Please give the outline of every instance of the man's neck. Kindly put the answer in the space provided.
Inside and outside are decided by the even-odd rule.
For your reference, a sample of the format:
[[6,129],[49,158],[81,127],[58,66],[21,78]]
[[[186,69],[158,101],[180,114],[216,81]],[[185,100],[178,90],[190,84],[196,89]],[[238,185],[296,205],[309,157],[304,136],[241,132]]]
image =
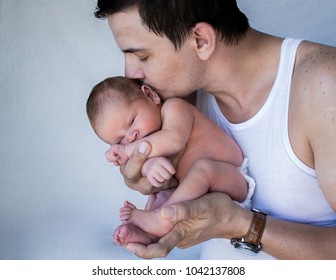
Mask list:
[[208,80],[207,87],[203,88],[215,96],[222,111],[229,120],[233,122],[241,122],[250,118],[258,112],[267,99],[276,77],[279,63],[281,43],[283,39],[275,37],[250,29],[242,40],[237,45],[229,46],[222,42],[218,42],[216,50],[208,65],[209,65],[211,76]]

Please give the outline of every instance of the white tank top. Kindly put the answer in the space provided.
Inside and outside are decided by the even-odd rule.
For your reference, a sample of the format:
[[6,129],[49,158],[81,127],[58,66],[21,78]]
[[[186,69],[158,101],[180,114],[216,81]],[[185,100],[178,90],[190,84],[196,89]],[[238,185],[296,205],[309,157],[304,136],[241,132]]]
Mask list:
[[279,68],[275,82],[267,100],[258,113],[246,122],[235,124],[230,123],[221,112],[214,96],[202,91],[198,91],[197,107],[207,115],[232,136],[240,146],[244,154],[249,160],[249,172],[256,182],[255,194],[253,198],[253,207],[264,211],[275,218],[302,223],[327,226],[336,225],[336,214],[326,200],[319,186],[314,170],[303,163],[293,152],[288,135],[288,106],[290,93],[291,79],[294,67],[297,48],[301,41],[290,39],[285,39],[282,45]]

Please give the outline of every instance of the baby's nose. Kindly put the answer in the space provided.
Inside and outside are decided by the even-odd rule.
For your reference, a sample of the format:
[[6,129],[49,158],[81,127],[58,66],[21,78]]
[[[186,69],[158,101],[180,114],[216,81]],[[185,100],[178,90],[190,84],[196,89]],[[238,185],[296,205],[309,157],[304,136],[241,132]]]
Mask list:
[[127,138],[128,142],[128,143],[132,143],[132,142],[136,141],[139,135],[139,132],[137,131],[131,131],[133,132],[129,133]]

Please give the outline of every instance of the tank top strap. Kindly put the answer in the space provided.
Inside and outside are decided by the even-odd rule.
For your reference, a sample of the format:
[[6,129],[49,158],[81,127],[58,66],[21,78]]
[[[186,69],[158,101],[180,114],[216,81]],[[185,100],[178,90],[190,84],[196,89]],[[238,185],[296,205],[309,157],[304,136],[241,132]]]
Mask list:
[[[270,95],[275,94],[279,87],[284,90],[289,94],[290,90],[291,81],[295,64],[297,51],[298,47],[302,40],[292,39],[288,38],[283,41],[281,48],[280,60],[277,77],[273,87]],[[286,89],[283,87],[287,87]]]

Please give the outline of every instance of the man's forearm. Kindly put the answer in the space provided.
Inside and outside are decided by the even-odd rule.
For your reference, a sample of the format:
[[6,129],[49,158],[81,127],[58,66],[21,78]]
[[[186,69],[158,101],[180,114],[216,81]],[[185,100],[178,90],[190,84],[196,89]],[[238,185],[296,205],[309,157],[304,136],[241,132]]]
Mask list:
[[278,220],[268,216],[266,226],[262,240],[263,248],[264,251],[278,259],[336,259],[336,227],[330,227],[314,226]]

